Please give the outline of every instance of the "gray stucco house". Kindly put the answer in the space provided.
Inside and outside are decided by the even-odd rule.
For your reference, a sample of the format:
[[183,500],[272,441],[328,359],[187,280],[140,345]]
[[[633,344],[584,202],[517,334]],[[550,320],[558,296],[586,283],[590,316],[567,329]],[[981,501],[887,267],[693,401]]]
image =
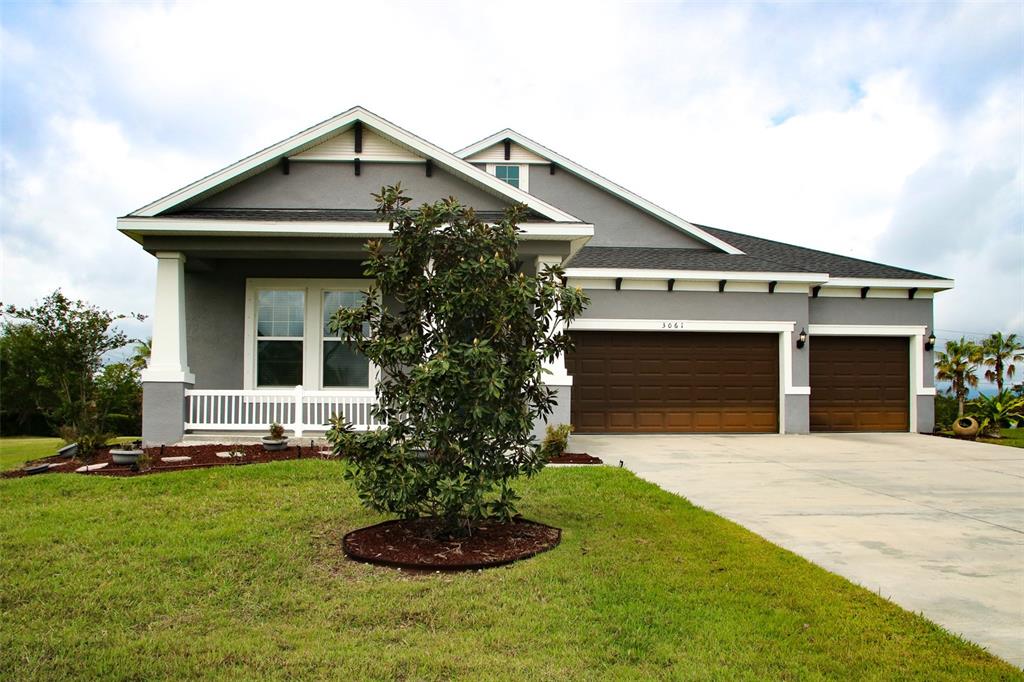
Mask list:
[[519,201],[529,207],[520,253],[527,272],[553,262],[565,264],[569,283],[585,288],[593,303],[571,328],[577,349],[548,368],[560,401],[553,422],[573,422],[578,433],[687,432],[931,431],[933,425],[932,324],[934,293],[953,287],[948,279],[690,223],[512,130],[503,130],[456,153],[447,152],[358,106],[186,186],[118,220],[118,228],[158,259],[152,359],[144,374],[143,438],[150,443],[172,443],[190,434],[257,432],[276,419],[300,437],[318,432],[330,414],[340,411],[360,427],[370,428],[376,369],[326,332],[324,321],[336,307],[356,303],[367,285],[360,268],[365,240],[388,237],[387,226],[375,220],[371,193],[398,180],[418,202],[454,195],[486,215]]

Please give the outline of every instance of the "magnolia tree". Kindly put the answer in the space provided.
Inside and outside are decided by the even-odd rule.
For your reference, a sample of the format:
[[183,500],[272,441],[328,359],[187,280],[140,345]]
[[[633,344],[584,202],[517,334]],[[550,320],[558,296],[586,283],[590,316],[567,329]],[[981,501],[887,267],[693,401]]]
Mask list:
[[564,286],[562,269],[548,266],[534,276],[524,275],[517,260],[522,205],[509,209],[498,223],[488,224],[479,220],[472,209],[451,198],[411,210],[399,184],[375,194],[379,214],[388,221],[394,237],[386,244],[370,242],[364,273],[375,280],[362,307],[341,309],[333,315],[330,327],[380,369],[375,414],[387,427],[359,434],[337,418],[327,436],[336,452],[347,454],[352,464],[346,475],[353,481],[365,506],[405,518],[436,517],[441,533],[467,533],[483,519],[509,520],[514,514],[517,497],[511,485],[517,477],[536,474],[546,462],[532,438],[534,419],[551,414],[556,398],[543,381],[543,364],[571,348],[565,324],[580,314],[588,301],[581,290]]

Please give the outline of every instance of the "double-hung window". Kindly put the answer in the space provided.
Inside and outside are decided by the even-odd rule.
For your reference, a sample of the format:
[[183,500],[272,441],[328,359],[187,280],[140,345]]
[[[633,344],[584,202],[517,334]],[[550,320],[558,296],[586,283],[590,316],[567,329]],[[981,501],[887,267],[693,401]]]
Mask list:
[[276,389],[300,386],[307,390],[372,390],[375,380],[375,369],[366,358],[330,330],[330,319],[339,308],[357,307],[363,303],[368,282],[363,280],[293,279],[253,279],[247,279],[243,384],[245,389]]
[[305,305],[305,291],[298,289],[262,289],[257,292],[256,335],[256,382],[258,386],[273,387],[302,385]]

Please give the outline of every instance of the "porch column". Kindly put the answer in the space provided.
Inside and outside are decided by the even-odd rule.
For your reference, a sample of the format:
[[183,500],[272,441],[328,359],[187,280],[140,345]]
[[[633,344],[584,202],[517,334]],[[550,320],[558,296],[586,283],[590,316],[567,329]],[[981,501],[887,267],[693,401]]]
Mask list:
[[[556,394],[557,404],[552,414],[545,420],[534,425],[534,436],[542,439],[547,424],[557,425],[570,422],[570,408],[572,377],[567,374],[564,356],[560,354],[551,361],[543,363],[543,367],[552,373],[542,375],[543,382],[554,390]],[[538,275],[545,266],[560,265],[562,261],[561,256],[537,256],[535,263]],[[564,328],[564,323],[550,319],[549,324],[554,331],[559,331]]]
[[184,276],[185,255],[179,252],[157,252],[157,271],[151,354],[147,368],[141,372],[143,387],[143,440],[148,444],[171,443],[179,441],[183,435],[185,410],[184,390],[194,385],[195,379],[187,364]]

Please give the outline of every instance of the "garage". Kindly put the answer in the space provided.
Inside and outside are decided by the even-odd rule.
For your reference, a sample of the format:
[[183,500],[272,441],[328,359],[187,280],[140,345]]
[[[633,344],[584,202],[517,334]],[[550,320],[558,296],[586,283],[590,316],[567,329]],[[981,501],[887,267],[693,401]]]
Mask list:
[[815,334],[808,345],[811,393],[810,400],[810,430],[820,432],[900,432],[909,430],[909,351],[907,337],[820,336]]
[[644,332],[580,331],[571,333],[576,349],[566,356],[566,368],[572,376],[571,419],[577,433],[777,433],[779,416],[779,359],[777,334],[680,332]]

